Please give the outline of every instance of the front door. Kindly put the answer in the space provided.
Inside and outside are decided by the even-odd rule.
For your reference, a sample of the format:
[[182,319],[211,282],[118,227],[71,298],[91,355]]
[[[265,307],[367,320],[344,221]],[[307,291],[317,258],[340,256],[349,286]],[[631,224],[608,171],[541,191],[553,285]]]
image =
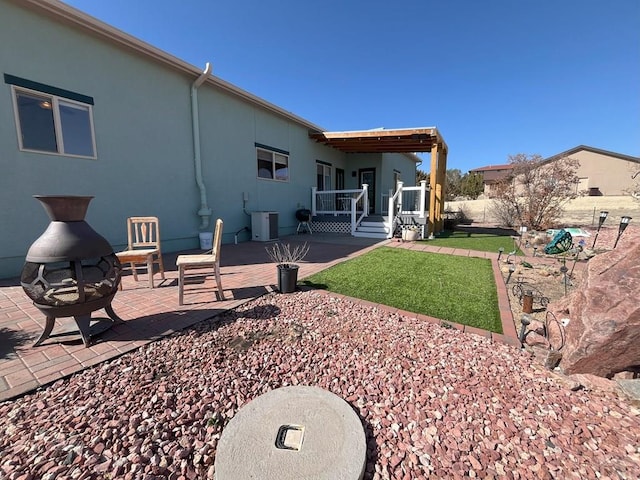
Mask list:
[[369,214],[375,213],[375,182],[375,168],[369,168],[365,169],[359,169],[359,185],[366,184],[368,185],[368,190]]

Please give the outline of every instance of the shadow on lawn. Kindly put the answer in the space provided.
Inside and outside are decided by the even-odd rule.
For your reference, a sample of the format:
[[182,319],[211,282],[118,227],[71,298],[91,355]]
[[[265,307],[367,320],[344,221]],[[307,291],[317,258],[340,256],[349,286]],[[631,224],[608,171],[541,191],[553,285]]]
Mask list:
[[462,232],[466,233],[468,237],[470,237],[475,234],[490,235],[501,237],[502,236],[519,236],[518,232],[511,228],[491,227],[467,226],[458,226],[452,231],[445,231],[440,234],[439,237],[446,238],[453,236],[457,233]]

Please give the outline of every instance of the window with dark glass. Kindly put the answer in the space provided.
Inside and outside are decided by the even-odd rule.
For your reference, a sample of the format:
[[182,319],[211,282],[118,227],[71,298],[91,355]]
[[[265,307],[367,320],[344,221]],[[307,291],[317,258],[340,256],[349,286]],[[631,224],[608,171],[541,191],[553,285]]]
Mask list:
[[261,148],[257,148],[257,159],[258,177],[261,178],[282,181],[289,181],[288,157],[287,155],[273,151],[268,150]]
[[19,144],[20,150],[43,152],[55,154],[96,158],[94,134],[91,105],[50,94],[20,88],[13,86],[15,105],[15,110]]

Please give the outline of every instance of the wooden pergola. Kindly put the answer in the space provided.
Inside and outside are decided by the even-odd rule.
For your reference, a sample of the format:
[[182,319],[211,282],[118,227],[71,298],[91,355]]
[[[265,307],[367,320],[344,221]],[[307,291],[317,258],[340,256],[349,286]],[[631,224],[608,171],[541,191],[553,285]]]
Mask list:
[[429,235],[443,231],[444,198],[448,147],[435,127],[421,128],[396,129],[390,130],[382,129],[358,131],[332,132],[310,132],[309,135],[312,139],[346,153],[410,153],[431,152],[430,187],[430,194],[428,228]]

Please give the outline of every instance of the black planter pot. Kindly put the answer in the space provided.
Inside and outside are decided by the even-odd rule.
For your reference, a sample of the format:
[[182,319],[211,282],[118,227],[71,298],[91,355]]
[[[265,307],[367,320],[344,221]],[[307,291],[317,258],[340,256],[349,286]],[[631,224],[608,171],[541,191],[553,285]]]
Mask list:
[[278,270],[278,290],[282,293],[290,293],[295,292],[297,283],[298,272],[299,266],[292,264],[282,264],[277,266]]

